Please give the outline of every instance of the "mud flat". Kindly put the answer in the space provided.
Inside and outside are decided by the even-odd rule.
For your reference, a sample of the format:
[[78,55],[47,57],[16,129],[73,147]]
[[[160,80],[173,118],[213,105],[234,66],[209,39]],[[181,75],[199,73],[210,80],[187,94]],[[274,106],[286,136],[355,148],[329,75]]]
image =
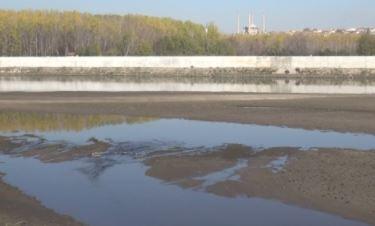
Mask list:
[[91,225],[120,225],[126,222],[132,225],[224,225],[233,224],[246,226],[250,222],[260,225],[305,225],[312,222],[317,225],[339,225],[358,226],[375,224],[375,155],[375,104],[373,95],[250,94],[236,93],[169,93],[161,92],[143,93],[59,92],[55,93],[1,93],[0,99],[0,170],[3,174],[0,183],[0,224],[55,225],[77,225],[81,222]]
[[[317,150],[304,152],[291,148],[277,148],[259,151],[255,151],[239,145],[229,145],[218,152],[158,157],[147,159],[146,164],[152,167],[147,171],[147,175],[158,178],[185,188],[191,188],[201,190],[221,196],[230,197],[247,196],[281,200],[286,203],[292,203],[297,205],[337,214],[349,218],[359,219],[372,225],[375,224],[375,208],[374,177],[375,169],[374,152],[361,152],[350,150]],[[229,170],[239,164],[233,171]],[[241,161],[246,163],[241,165]]]
[[373,95],[308,95],[272,94],[254,94],[190,93],[88,93],[63,92],[65,93],[4,93],[0,95],[0,110],[4,112],[14,111],[29,112],[62,113],[97,114],[108,114],[134,116],[142,116],[154,118],[180,118],[211,121],[219,121],[266,125],[286,126],[294,128],[329,130],[344,132],[375,133],[375,104]]
[[[73,219],[91,225],[171,225],[223,225],[233,224],[247,226],[249,222],[259,225],[325,225],[363,226],[374,224],[375,180],[375,134],[332,132],[259,125],[175,119],[165,119],[109,115],[99,115],[63,113],[42,113],[6,112],[0,114],[0,119],[9,122],[0,127],[0,171],[4,173],[0,196],[0,219],[7,223],[24,222],[30,225],[77,225]],[[65,123],[60,126],[56,124],[56,118]],[[81,126],[71,127],[79,121]]]

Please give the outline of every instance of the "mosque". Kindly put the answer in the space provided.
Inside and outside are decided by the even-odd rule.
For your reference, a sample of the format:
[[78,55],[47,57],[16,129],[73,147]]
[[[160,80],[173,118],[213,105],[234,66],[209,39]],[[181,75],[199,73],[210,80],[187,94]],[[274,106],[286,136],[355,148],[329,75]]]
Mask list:
[[266,32],[266,18],[263,14],[262,21],[262,28],[259,27],[255,24],[254,15],[250,13],[248,17],[248,24],[241,29],[241,25],[240,16],[238,16],[237,21],[237,34],[258,35],[257,34],[267,33]]

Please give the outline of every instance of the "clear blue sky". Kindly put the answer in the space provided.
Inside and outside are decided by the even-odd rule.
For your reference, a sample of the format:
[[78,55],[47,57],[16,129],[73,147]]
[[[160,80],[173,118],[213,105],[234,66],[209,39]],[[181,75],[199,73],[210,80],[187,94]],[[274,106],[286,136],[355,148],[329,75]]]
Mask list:
[[236,16],[238,12],[242,17],[242,22],[245,23],[246,17],[250,10],[258,16],[256,21],[260,24],[261,14],[266,14],[268,19],[268,26],[270,30],[278,30],[299,29],[307,27],[327,28],[334,27],[340,28],[366,26],[367,27],[375,27],[375,0],[189,0],[185,1],[173,0],[0,0],[0,8],[5,9],[44,9],[75,10],[96,13],[106,13],[127,14],[127,13],[169,17],[203,23],[214,22],[225,32],[234,32],[236,28]]

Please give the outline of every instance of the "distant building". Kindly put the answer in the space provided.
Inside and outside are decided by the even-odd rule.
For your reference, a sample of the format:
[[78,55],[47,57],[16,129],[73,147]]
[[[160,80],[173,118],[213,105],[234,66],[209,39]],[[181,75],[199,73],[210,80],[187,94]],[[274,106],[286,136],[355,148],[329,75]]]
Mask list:
[[356,33],[357,31],[357,29],[355,28],[349,28],[345,30],[347,33]]
[[245,34],[254,35],[256,35],[260,33],[259,28],[255,25],[254,20],[254,16],[251,14],[250,13],[248,20],[248,26],[245,26],[244,31]]
[[245,34],[252,35],[256,35],[261,33],[259,29],[255,24],[251,24],[250,26],[245,26],[243,31]]
[[313,33],[317,33],[320,34],[324,32],[323,30],[319,29],[313,29],[312,31]]
[[[261,34],[262,33],[266,33],[266,20],[264,15],[263,18],[263,26],[261,30],[255,23],[254,16],[251,14],[250,13],[248,19],[248,23],[247,25],[243,27],[242,34],[253,35]],[[237,33],[239,34],[241,33],[239,27],[240,29],[240,18],[238,15],[237,26]]]
[[[325,36],[328,36],[334,34],[363,34],[369,32],[373,34],[375,34],[375,28],[371,28],[359,27],[361,28],[356,28],[340,29],[336,29],[336,28],[325,30],[314,28],[306,28],[301,31],[301,32],[305,33],[309,33],[322,34]],[[290,34],[294,34],[298,32],[300,32],[295,30],[291,30],[286,33]]]

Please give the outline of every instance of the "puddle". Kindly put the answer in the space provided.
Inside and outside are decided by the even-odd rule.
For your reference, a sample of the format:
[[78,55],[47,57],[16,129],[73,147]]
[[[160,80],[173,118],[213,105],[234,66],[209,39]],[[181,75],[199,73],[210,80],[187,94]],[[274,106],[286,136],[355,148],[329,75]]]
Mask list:
[[[13,122],[20,126],[1,126],[0,136],[6,137],[4,142],[14,142],[15,146],[8,145],[0,146],[0,172],[4,173],[3,181],[18,188],[26,194],[39,200],[45,206],[61,214],[65,214],[89,225],[203,225],[282,225],[339,225],[358,226],[373,222],[371,214],[367,218],[368,205],[333,208],[331,198],[339,197],[336,204],[358,201],[362,196],[337,196],[333,188],[327,197],[324,190],[307,190],[311,183],[318,185],[322,176],[334,175],[327,166],[333,166],[339,171],[348,172],[360,181],[338,177],[337,183],[347,183],[350,190],[350,180],[369,188],[371,180],[354,176],[361,169],[357,165],[367,167],[366,163],[375,148],[375,135],[314,131],[266,126],[170,119],[134,120],[129,121],[126,117],[97,117],[99,123],[94,123],[83,116],[79,116],[50,115],[50,124],[46,117],[38,117],[45,123],[31,123],[21,115]],[[310,174],[316,169],[327,169],[326,174]],[[56,126],[56,118],[62,119],[69,124]],[[71,120],[85,122],[73,129]],[[360,192],[372,196],[372,190],[365,190]],[[346,194],[345,186],[336,192]],[[319,194],[316,203],[309,200]],[[4,147],[9,147],[5,153]],[[359,211],[353,213],[353,208]],[[302,180],[309,177],[309,181]]]

